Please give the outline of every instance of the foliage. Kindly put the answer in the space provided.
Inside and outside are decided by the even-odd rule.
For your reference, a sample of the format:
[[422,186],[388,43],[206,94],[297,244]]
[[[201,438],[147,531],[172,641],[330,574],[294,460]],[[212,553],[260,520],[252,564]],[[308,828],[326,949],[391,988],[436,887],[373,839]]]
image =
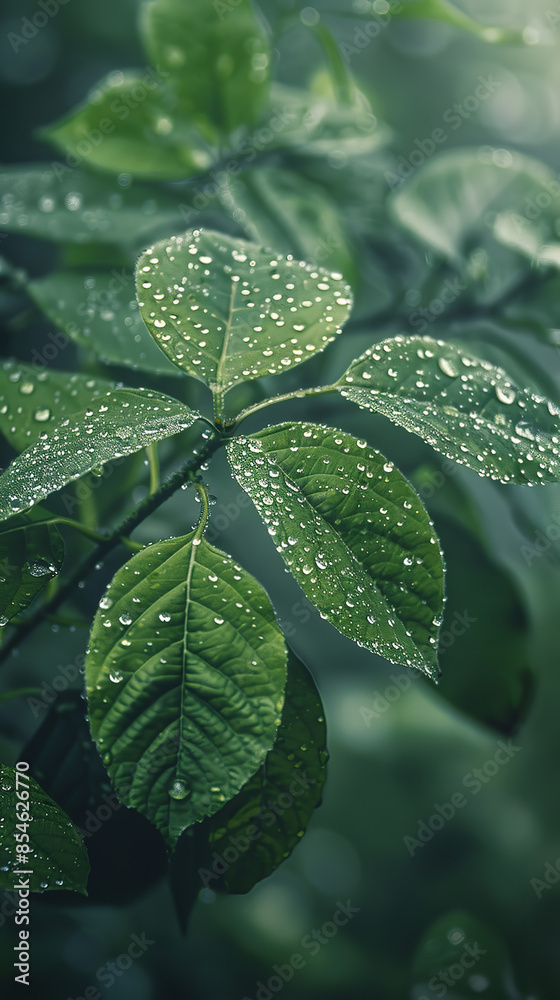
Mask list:
[[[259,819],[264,800],[280,796],[302,769],[312,777],[296,808],[246,852],[212,887],[241,894],[271,873],[298,843],[321,797],[327,758],[323,705],[313,679],[287,643],[266,592],[239,562],[213,545],[209,464],[223,448],[233,477],[252,501],[287,569],[322,617],[358,646],[438,681],[438,637],[444,620],[445,567],[436,525],[422,501],[422,474],[412,468],[417,491],[384,450],[321,419],[321,403],[346,399],[412,433],[451,461],[504,484],[537,486],[559,480],[559,399],[538,361],[523,382],[524,356],[515,334],[554,344],[554,286],[560,257],[556,205],[560,187],[544,164],[504,151],[442,151],[396,189],[380,195],[380,178],[394,167],[389,134],[336,54],[325,22],[308,24],[324,47],[328,68],[304,89],[271,80],[272,38],[248,0],[221,11],[216,4],[150,0],[141,7],[141,36],[153,69],[108,75],[79,107],[42,133],[64,160],[4,172],[2,226],[59,245],[61,265],[46,277],[11,280],[72,346],[78,372],[9,358],[0,369],[0,425],[12,459],[0,478],[3,658],[71,598],[80,580],[114,550],[122,561],[99,601],[91,629],[84,672],[90,733],[115,793],[161,832],[170,855],[178,848],[171,878],[185,881],[231,838]],[[533,681],[522,656],[508,678],[497,669],[488,697],[468,679],[464,660],[441,690],[450,703],[500,732],[511,732],[526,710]],[[43,837],[54,826],[81,875],[66,872],[64,885],[83,891],[85,865],[81,843],[63,807],[32,780],[38,890],[51,889],[60,854],[43,870]],[[177,537],[130,538],[168,498],[189,487],[201,505],[199,521]],[[502,615],[520,604],[516,588],[487,552],[459,482],[451,506],[465,552],[475,545],[485,572],[504,582]],[[518,38],[518,32],[482,27],[448,3],[408,3],[402,18],[437,18],[494,42]],[[128,504],[128,488],[117,491],[119,465],[140,453],[149,461],[150,485],[136,505]],[[110,517],[90,507],[94,479],[112,477]],[[12,884],[14,842],[9,824],[1,833],[3,886]],[[521,204],[541,193],[549,197],[537,221],[523,219]],[[257,426],[258,415],[273,405],[284,405],[285,422]],[[412,274],[421,293],[415,321],[406,297]],[[317,421],[298,420],[300,400],[320,408]],[[81,552],[77,567],[64,560],[63,537]],[[135,487],[142,484],[143,465],[129,464]],[[100,135],[85,154],[83,135]],[[195,859],[180,851],[195,841]],[[375,246],[370,212],[378,219]]]

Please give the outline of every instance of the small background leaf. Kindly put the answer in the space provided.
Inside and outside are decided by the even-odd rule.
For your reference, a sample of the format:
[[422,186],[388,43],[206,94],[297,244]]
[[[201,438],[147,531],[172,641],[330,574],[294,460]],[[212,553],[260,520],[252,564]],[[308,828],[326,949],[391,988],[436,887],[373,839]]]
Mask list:
[[176,198],[138,184],[124,189],[116,179],[90,173],[61,161],[56,163],[49,169],[36,165],[4,169],[0,177],[0,225],[3,230],[57,242],[131,245],[148,240],[150,234],[163,233],[174,227],[179,230],[185,228]]
[[238,128],[255,124],[267,94],[270,53],[267,39],[256,18],[249,0],[236,0],[235,6],[209,0],[200,0],[195,7],[178,0],[152,0],[141,8],[141,29],[146,49],[152,61],[177,97],[179,113],[190,119],[206,137],[215,142]]
[[94,135],[99,131],[101,121],[106,123],[101,142],[92,144],[87,159],[90,166],[115,173],[126,171],[135,177],[164,180],[181,180],[209,168],[213,159],[201,136],[186,119],[176,116],[176,101],[161,85],[162,79],[154,70],[142,73],[112,73],[91,92],[85,102],[62,119],[42,131],[41,136],[66,153],[78,154],[85,134]]
[[151,337],[139,313],[135,295],[134,279],[132,273],[123,273],[123,269],[99,270],[90,268],[86,271],[53,272],[48,277],[31,282],[28,286],[28,293],[49,319],[73,341],[91,350],[106,363],[126,366],[138,370],[174,376],[180,375],[179,369],[170,362]]

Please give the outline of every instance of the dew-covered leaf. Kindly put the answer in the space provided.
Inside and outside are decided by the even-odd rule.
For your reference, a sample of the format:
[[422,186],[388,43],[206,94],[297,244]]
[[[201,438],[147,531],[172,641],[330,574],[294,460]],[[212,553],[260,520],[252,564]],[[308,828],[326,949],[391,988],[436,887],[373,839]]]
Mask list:
[[272,246],[285,253],[290,253],[312,265],[333,271],[340,271],[349,282],[356,283],[356,272],[349,246],[349,242],[340,221],[340,210],[325,190],[300,175],[281,167],[263,166],[245,171],[242,176],[229,177],[220,188],[220,197],[224,206],[245,229],[250,239],[265,246]]
[[308,598],[341,633],[392,661],[418,667],[432,677],[437,676],[436,646],[443,601],[443,565],[437,538],[425,509],[411,486],[385,457],[360,440],[332,428],[303,423],[273,426],[248,437],[237,437],[227,447],[234,476],[254,502],[287,565]]
[[103,597],[93,625],[86,674],[91,731],[113,783],[123,800],[151,819],[172,847],[184,829],[219,810],[260,767],[274,742],[284,698],[287,656],[284,640],[267,596],[258,583],[229,557],[193,533],[188,536],[166,540],[145,548],[117,573]]
[[555,481],[560,478],[560,410],[555,403],[516,385],[504,371],[450,343],[423,337],[399,336],[375,345],[353,363],[337,384],[340,393],[363,408],[382,413],[395,423],[420,436],[437,451],[485,476],[507,483],[528,484]]
[[145,323],[161,348],[178,367],[207,384],[214,391],[223,392],[239,382],[277,373],[295,366],[325,348],[336,336],[349,314],[351,303],[350,289],[341,277],[238,239],[209,231],[195,231],[159,243],[147,250],[138,262],[137,281],[140,310]]
[[0,523],[0,627],[5,625],[29,606],[50,580],[60,572],[64,556],[64,546],[62,538],[55,524],[49,522],[55,517],[48,512],[37,509]]
[[91,350],[106,363],[121,365],[157,374],[180,375],[177,367],[170,362],[151,337],[138,311],[133,274],[123,269],[114,268],[110,270],[99,270],[55,272],[30,283],[27,290],[35,302],[55,325],[73,341]]
[[144,389],[114,389],[104,393],[91,401],[88,408],[65,418],[14,460],[0,478],[0,520],[31,507],[68,483],[112,460],[117,459],[190,427],[198,418],[198,414],[170,397]]
[[3,169],[0,175],[0,226],[3,230],[56,242],[78,243],[137,244],[154,237],[154,233],[185,228],[177,199],[140,184],[124,189],[115,178],[68,166],[65,161],[55,161],[50,167],[27,165]]
[[558,187],[551,170],[543,164],[521,154],[498,149],[490,161],[482,160],[476,148],[443,153],[429,160],[421,167],[390,196],[389,203],[398,222],[424,243],[445,257],[456,260],[464,256],[483,239],[493,236],[493,228],[498,214],[521,216],[526,212],[528,201]]
[[[3,362],[0,368],[0,431],[15,450],[21,451],[38,440],[41,435],[49,431],[63,418],[83,410],[100,396],[114,387],[113,383],[107,380],[53,369],[42,357],[43,365],[28,365],[14,359]],[[62,348],[66,341],[60,340]]]
[[[48,890],[71,890],[87,895],[86,886],[89,867],[87,853],[82,840],[66,813],[45,793],[32,777],[12,767],[0,764],[0,813],[3,818],[0,828],[0,889],[14,889],[23,879],[30,891],[41,892]],[[15,874],[27,869],[25,874]]]
[[124,171],[143,179],[180,180],[208,169],[212,161],[212,156],[201,136],[177,110],[176,101],[162,85],[162,78],[152,69],[142,74],[114,72],[100,82],[88,96],[87,100],[59,121],[42,130],[41,135],[68,155],[79,156],[84,143],[84,135],[102,135],[99,143],[91,142],[87,155],[87,165],[118,174]]
[[269,47],[266,36],[255,15],[250,0],[236,0],[234,5],[218,0],[198,0],[196,5],[177,0],[152,0],[142,6],[140,24],[145,46],[152,63],[165,78],[167,86],[176,93],[179,113],[189,118],[199,130],[213,142],[234,131],[238,126],[254,126],[266,98],[268,83]]
[[[274,746],[261,767],[234,798],[208,821],[208,867],[205,874],[199,870],[199,876],[210,889],[223,888],[232,893],[247,893],[256,883],[269,876],[293,850],[304,834],[315,808],[319,805],[326,776],[326,729],[322,702],[310,673],[293,652],[289,651],[288,674],[282,718]],[[238,858],[229,864],[225,874],[217,874],[211,867],[217,856],[221,858],[234,843],[238,844]]]

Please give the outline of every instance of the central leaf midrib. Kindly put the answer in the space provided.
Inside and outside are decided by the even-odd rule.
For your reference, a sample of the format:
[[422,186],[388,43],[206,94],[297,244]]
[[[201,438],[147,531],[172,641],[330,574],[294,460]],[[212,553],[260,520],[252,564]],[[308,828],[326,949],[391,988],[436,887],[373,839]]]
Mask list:
[[231,335],[234,306],[237,286],[237,282],[231,281],[231,287],[229,309],[222,348],[216,372],[216,386],[218,391],[223,391],[224,388],[223,371],[227,358],[230,335]]

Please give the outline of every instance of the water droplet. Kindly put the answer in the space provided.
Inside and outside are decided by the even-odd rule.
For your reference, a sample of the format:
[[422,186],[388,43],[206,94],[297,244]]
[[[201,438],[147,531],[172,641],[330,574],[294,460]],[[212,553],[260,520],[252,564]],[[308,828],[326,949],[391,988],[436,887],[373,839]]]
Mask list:
[[187,797],[187,795],[190,793],[183,782],[179,780],[175,780],[169,789],[168,793],[170,797],[176,800],[181,800]]

